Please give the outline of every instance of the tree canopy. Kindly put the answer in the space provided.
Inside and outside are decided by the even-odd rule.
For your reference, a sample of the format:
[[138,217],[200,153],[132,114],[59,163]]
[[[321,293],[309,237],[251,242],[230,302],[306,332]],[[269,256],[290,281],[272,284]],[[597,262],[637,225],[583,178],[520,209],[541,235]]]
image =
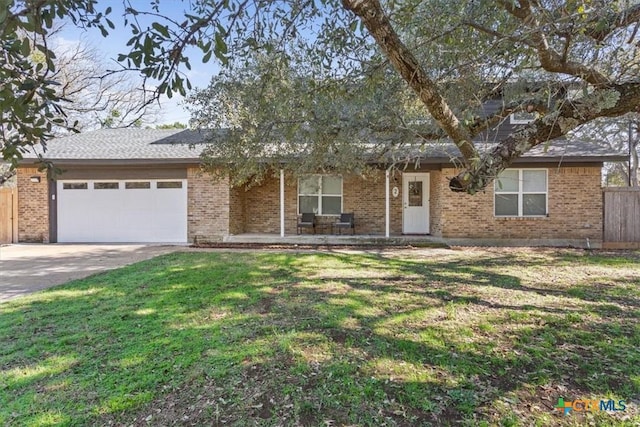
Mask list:
[[[627,0],[513,0],[453,2],[443,0],[409,1],[349,0],[230,0],[219,2],[196,0],[185,2],[182,16],[163,13],[163,2],[154,0],[146,10],[127,2],[124,19],[132,35],[127,50],[118,57],[123,70],[136,70],[157,84],[157,94],[185,93],[192,87],[185,73],[191,66],[189,55],[197,48],[203,61],[217,60],[223,68],[210,87],[195,93],[191,99],[197,124],[211,127],[226,125],[233,137],[223,150],[209,153],[243,161],[242,176],[264,169],[258,157],[271,153],[276,161],[303,146],[305,165],[321,168],[344,166],[354,169],[365,143],[388,154],[411,135],[425,141],[449,139],[458,147],[461,173],[451,179],[451,189],[471,193],[481,190],[502,170],[532,147],[569,133],[584,124],[603,117],[618,117],[640,108],[640,75],[638,68],[638,26],[640,22],[640,4]],[[109,9],[99,12],[93,0],[43,0],[36,2],[15,1],[0,13],[0,35],[4,50],[0,103],[3,109],[3,156],[11,159],[19,147],[47,140],[47,127],[65,110],[60,99],[51,94],[50,64],[33,67],[28,49],[18,35],[19,28],[39,34],[44,41],[54,19],[68,18],[77,25],[95,27],[107,34],[110,28]],[[537,119],[499,142],[489,151],[479,150],[473,139],[517,111],[537,112]],[[500,110],[488,116],[477,113],[479,105],[505,91],[512,91]],[[544,83],[537,91],[517,90],[521,81]],[[47,56],[49,52],[45,42],[34,47]]]
[[[56,34],[54,29],[48,45],[55,56],[52,61],[55,68],[50,78],[57,83],[55,87],[56,93],[62,99],[67,123],[75,124],[75,128],[80,131],[96,129],[102,127],[126,127],[152,123],[157,119],[159,112],[157,104],[147,102],[148,94],[138,86],[139,77],[118,73],[108,73],[110,66],[105,59],[103,53],[96,47],[85,41],[67,42]],[[59,133],[65,129],[55,128],[53,133]]]

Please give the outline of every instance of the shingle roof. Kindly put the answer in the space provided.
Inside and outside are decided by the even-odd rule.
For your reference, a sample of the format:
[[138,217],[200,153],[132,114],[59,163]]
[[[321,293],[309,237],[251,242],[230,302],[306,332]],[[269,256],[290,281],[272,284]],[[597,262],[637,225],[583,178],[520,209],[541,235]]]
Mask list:
[[[90,163],[97,161],[121,162],[123,163],[139,161],[146,162],[166,162],[197,163],[209,131],[190,130],[126,129],[103,129],[54,139],[49,142],[44,157],[49,160],[61,162]],[[529,151],[522,157],[521,161],[620,161],[626,159],[625,153],[617,152],[602,144],[580,141],[569,141],[560,139],[554,141],[547,146],[541,145]],[[447,162],[453,157],[458,157],[459,153],[451,142],[431,145],[422,145],[422,150],[405,146],[396,153],[398,157],[418,157],[431,162]],[[495,145],[490,143],[477,143],[480,150],[489,150]],[[34,152],[25,155],[26,161],[36,159]]]
[[[198,161],[202,146],[192,146],[204,141],[204,132],[193,130],[170,130],[123,128],[121,129],[104,129],[57,138],[48,142],[44,158],[51,160],[157,160],[177,159],[189,161]],[[36,157],[34,152],[24,156],[28,158]],[[43,148],[39,147],[37,152],[41,153]]]
[[[627,159],[626,153],[618,152],[603,144],[576,140],[557,139],[545,144],[538,145],[527,152],[521,157],[520,161],[531,161],[535,162],[548,161],[622,161]],[[460,153],[453,143],[441,143],[443,144],[426,145],[419,149],[414,149],[412,153],[404,152],[402,148],[398,150],[399,157],[419,157],[427,162],[436,163],[455,158],[460,157]],[[488,152],[498,144],[475,141],[476,148],[481,152]]]

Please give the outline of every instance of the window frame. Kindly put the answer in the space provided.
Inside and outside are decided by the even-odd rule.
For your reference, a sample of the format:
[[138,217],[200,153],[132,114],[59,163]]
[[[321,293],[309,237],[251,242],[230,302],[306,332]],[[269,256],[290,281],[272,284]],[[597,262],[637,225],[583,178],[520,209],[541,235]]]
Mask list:
[[154,189],[155,185],[152,185],[153,180],[148,180],[141,179],[139,180],[124,180],[124,190],[149,190]]
[[78,190],[87,190],[92,189],[92,184],[90,185],[91,181],[87,180],[63,180],[61,188],[63,191]]
[[[502,172],[511,171],[518,171],[518,191],[500,191],[498,186],[499,176],[494,179],[493,212],[495,218],[544,218],[549,216],[549,176],[548,169],[544,168],[507,168]],[[496,197],[499,195],[512,195],[515,194],[518,196],[518,213],[514,215],[496,215]],[[545,214],[539,215],[524,215],[524,195],[545,195]],[[535,172],[533,171],[545,172],[545,188],[544,192],[540,191],[524,191],[524,172]]]
[[[155,189],[168,190],[182,190],[185,186],[185,185],[182,179],[163,179],[161,180],[156,180],[155,187]],[[165,184],[178,184],[179,182],[179,186],[175,187],[170,186],[168,187],[162,186]],[[158,185],[161,184],[160,186]]]
[[[298,177],[297,184],[297,212],[299,216],[303,213],[300,210],[300,196],[308,197],[317,196],[318,200],[318,212],[314,215],[323,216],[339,216],[343,211],[344,180],[342,175],[318,174],[311,174]],[[323,209],[322,202],[323,196],[334,197],[340,197],[340,212],[335,214],[331,213],[327,214],[323,213]],[[326,177],[340,178],[340,194],[327,193],[323,193],[322,179]],[[304,193],[300,193],[300,181],[310,177],[317,177],[318,181],[318,194]]]
[[[114,190],[118,191],[121,190],[120,181],[114,180],[93,180],[92,183],[92,189],[95,190],[99,191],[106,190],[106,191],[110,190]],[[115,188],[96,188],[96,184],[115,184],[118,186]]]

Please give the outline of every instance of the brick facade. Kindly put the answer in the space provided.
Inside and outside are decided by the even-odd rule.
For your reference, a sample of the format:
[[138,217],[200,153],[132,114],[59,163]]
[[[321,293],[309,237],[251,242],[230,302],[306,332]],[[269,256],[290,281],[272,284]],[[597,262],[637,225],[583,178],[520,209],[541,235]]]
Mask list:
[[[280,201],[279,178],[273,177],[269,177],[261,183],[250,187],[243,187],[238,191],[242,192],[244,207],[244,232],[249,233],[280,233]],[[289,193],[285,189],[285,194]]]
[[440,171],[430,171],[430,199],[429,203],[430,213],[430,233],[434,236],[442,237],[443,230],[442,217],[441,212],[444,201],[449,195],[450,191],[448,188],[444,188],[440,184],[443,179],[447,180],[446,176]]
[[[450,177],[455,176],[457,171],[451,168],[427,171],[430,175],[430,235],[447,238],[505,239],[581,239],[600,240],[602,233],[602,204],[600,166],[588,167],[574,167],[548,168],[548,200],[549,216],[540,218],[500,218],[493,215],[493,184],[483,192],[472,196],[465,194],[451,192],[448,186]],[[238,217],[231,220],[237,233],[261,233],[280,234],[280,212],[279,177],[273,177],[256,186],[231,190],[233,204],[239,208],[233,210]],[[384,170],[364,178],[354,175],[343,175],[343,211],[355,213],[357,234],[383,235],[385,231],[385,185]],[[297,213],[297,178],[288,175],[285,179],[285,233],[291,235],[296,233]],[[390,177],[390,189],[398,188],[398,197],[390,196],[390,233],[394,235],[402,234],[402,174],[397,172]],[[336,220],[335,216],[318,216],[318,222],[330,224]],[[243,226],[235,224],[242,222]]]
[[[356,233],[361,234],[383,235],[385,231],[385,189],[384,170],[365,178],[354,175],[343,175],[343,212],[354,212],[356,220]],[[233,205],[238,208],[233,211],[244,219],[244,226],[233,226],[233,230],[243,230],[235,232],[279,234],[280,230],[280,182],[279,177],[270,177],[260,184],[238,188],[232,190]],[[285,234],[296,234],[297,230],[298,189],[297,178],[287,175],[285,179]],[[401,195],[396,198],[391,197],[390,204],[391,215],[390,228],[392,233],[397,234],[401,233],[402,225],[402,204]],[[317,216],[318,224],[326,224],[325,232],[330,232],[330,225],[337,220],[337,216],[333,215]],[[398,186],[401,194],[401,175],[396,183],[391,184]]]
[[[45,172],[40,172],[35,168],[17,168],[18,194],[18,241],[32,243],[49,243],[49,206],[48,202],[49,188],[47,177]],[[40,182],[31,182],[31,177],[40,177]]]
[[215,180],[196,167],[187,168],[188,190],[188,239],[192,242],[213,242],[220,241],[229,234],[230,220],[230,188],[227,178]]
[[[601,167],[597,165],[586,167],[548,167],[548,217],[536,218],[496,218],[493,213],[493,185],[474,196],[450,192],[447,180],[458,172],[452,168],[424,171],[430,173],[430,233],[434,236],[447,238],[496,239],[588,239],[598,242],[602,237],[602,216]],[[277,174],[266,179],[259,185],[230,188],[228,179],[224,178],[215,181],[197,167],[189,167],[187,171],[188,187],[188,241],[209,242],[221,241],[230,234],[253,233],[280,234],[280,180]],[[343,175],[343,211],[355,213],[357,235],[385,235],[385,178],[384,169],[365,177],[350,175]],[[18,180],[19,242],[49,242],[48,182],[45,175],[34,168],[18,168]],[[285,177],[285,233],[290,236],[297,233],[297,178],[289,175]],[[403,209],[401,172],[394,172],[390,178],[390,191],[398,187],[398,197],[390,196],[390,231],[392,235],[402,234]],[[336,221],[336,216],[320,216],[318,222],[329,224]],[[31,176],[41,176],[39,184],[30,181]],[[324,232],[331,232],[331,227],[327,226]]]
[[453,169],[444,169],[438,174],[432,174],[432,185],[435,184],[442,197],[437,202],[437,209],[431,209],[434,214],[432,224],[438,224],[441,234],[432,231],[434,235],[450,238],[515,239],[589,239],[598,241],[602,239],[602,214],[601,167],[574,167],[548,168],[548,217],[534,218],[496,218],[493,213],[494,199],[493,184],[485,191],[472,196],[461,193],[453,193],[448,188],[448,177],[455,176],[457,172]]
[[238,187],[233,187],[230,189],[229,212],[229,234],[238,234],[245,233],[245,227],[246,221],[244,199],[244,192],[242,188]]
[[[356,232],[360,234],[385,235],[385,201],[386,195],[385,174],[383,170],[376,174],[365,178],[354,175],[344,176],[343,189],[343,211],[348,212],[353,212],[356,220]],[[391,178],[390,189],[396,185],[399,189],[399,195],[396,199],[390,194],[390,232],[394,234],[401,232],[402,194],[401,188],[402,181],[399,175],[396,183]]]

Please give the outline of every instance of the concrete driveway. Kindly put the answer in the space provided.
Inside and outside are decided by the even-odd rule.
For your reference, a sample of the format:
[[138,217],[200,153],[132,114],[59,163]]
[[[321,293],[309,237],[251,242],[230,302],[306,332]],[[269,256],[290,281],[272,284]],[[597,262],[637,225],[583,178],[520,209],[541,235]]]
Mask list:
[[113,245],[87,244],[16,244],[0,246],[0,303],[16,297],[100,272],[151,258],[159,255],[184,249],[179,246],[133,244]]

